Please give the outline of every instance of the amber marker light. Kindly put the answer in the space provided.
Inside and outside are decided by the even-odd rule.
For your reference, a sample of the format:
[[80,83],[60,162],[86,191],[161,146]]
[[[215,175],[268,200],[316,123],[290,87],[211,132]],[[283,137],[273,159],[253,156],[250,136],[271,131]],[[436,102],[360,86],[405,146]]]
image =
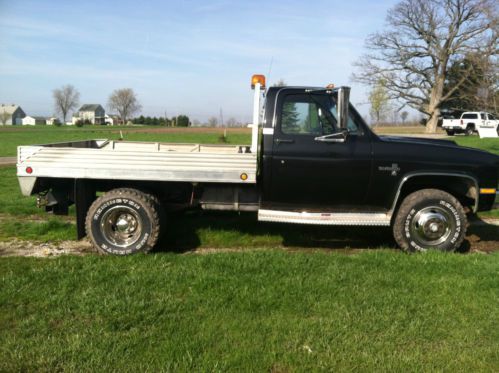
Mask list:
[[335,85],[333,84],[328,84],[326,87],[326,89],[334,89],[335,87]]
[[480,194],[494,194],[496,193],[496,189],[494,188],[481,188],[480,190]]
[[32,167],[27,166],[25,170],[27,174],[31,174],[33,171]]
[[252,76],[251,83],[251,88],[254,89],[256,84],[259,83],[260,83],[261,87],[261,89],[264,89],[266,84],[265,80],[265,76],[260,74],[256,74]]
[[246,173],[242,173],[240,176],[241,180],[245,181],[246,180],[248,179],[248,175]]

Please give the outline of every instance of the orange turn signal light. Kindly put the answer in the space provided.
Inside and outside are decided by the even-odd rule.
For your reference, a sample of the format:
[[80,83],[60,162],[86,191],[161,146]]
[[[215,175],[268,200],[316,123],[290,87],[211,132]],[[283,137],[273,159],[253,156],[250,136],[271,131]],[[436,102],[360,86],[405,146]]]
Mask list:
[[494,194],[496,193],[496,189],[494,188],[480,188],[480,194]]
[[261,74],[256,74],[252,76],[251,83],[251,88],[254,89],[256,84],[258,83],[261,85],[261,89],[264,89],[266,84],[265,80],[265,76]]
[[248,175],[246,173],[242,173],[240,176],[241,180],[245,181],[246,180],[248,179]]

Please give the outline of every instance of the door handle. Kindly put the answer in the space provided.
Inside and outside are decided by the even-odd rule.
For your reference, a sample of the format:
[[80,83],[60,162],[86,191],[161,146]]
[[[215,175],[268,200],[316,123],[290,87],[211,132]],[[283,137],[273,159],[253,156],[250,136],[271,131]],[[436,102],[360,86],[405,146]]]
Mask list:
[[296,142],[292,139],[280,139],[278,138],[275,140],[276,144],[284,143],[288,143],[290,144]]

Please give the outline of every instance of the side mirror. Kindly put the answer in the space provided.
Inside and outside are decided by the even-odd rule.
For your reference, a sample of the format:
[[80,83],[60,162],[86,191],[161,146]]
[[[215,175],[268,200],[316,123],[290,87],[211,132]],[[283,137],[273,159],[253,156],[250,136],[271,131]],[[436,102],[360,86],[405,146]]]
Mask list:
[[338,90],[337,110],[338,124],[340,129],[347,129],[348,117],[349,101],[350,87],[340,87]]

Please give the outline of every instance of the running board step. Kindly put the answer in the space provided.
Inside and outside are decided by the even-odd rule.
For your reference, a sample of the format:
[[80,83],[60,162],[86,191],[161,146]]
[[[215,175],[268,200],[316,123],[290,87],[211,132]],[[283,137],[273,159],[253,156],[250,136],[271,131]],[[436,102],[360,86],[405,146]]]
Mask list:
[[321,212],[317,213],[303,212],[296,212],[272,210],[266,210],[260,209],[258,212],[258,221],[260,221],[303,224],[326,225],[364,226],[390,226],[391,215],[384,213],[329,213]]

